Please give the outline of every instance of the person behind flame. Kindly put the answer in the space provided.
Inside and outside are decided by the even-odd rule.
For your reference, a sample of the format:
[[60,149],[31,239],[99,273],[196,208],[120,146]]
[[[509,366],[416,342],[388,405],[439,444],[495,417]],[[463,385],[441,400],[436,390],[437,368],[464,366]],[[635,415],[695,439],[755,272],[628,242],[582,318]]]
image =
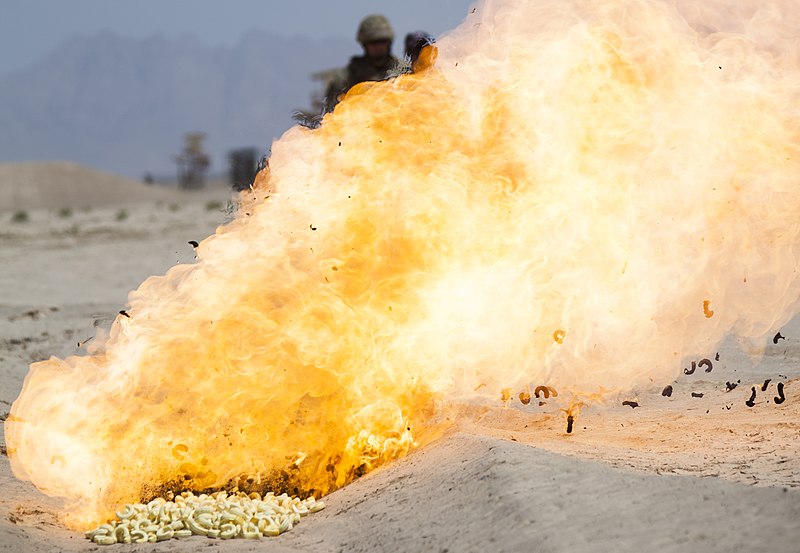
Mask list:
[[356,84],[367,81],[381,81],[402,72],[402,63],[391,52],[392,43],[394,39],[394,32],[387,18],[376,14],[365,17],[361,22],[357,32],[356,39],[362,46],[364,52],[362,56],[355,56],[351,58],[346,68],[333,78],[327,87],[325,97],[324,112],[330,112],[339,101],[344,93]]
[[435,38],[427,32],[419,31],[408,33],[405,37],[405,56],[408,60],[410,64],[410,72],[415,72],[417,63],[421,52],[424,47],[435,43]]

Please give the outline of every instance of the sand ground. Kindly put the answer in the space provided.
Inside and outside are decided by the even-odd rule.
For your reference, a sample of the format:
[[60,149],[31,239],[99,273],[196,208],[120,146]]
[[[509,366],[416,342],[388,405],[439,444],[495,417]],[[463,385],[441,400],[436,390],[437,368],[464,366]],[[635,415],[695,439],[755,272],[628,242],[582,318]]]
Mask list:
[[[672,397],[663,397],[661,387],[639,390],[581,411],[572,434],[565,434],[565,418],[554,401],[464,406],[459,423],[444,437],[326,497],[328,508],[306,518],[294,530],[271,540],[221,542],[198,537],[155,544],[110,547],[149,551],[543,551],[800,551],[800,321],[780,330],[786,339],[771,343],[762,357],[753,360],[740,352],[733,339],[722,346],[711,371],[682,376],[674,383]],[[152,274],[162,274],[175,263],[191,263],[195,256],[189,240],[201,240],[231,216],[224,209],[231,195],[220,186],[192,195],[157,196],[122,194],[113,202],[65,209],[52,194],[41,193],[38,207],[25,207],[28,221],[14,222],[14,213],[25,206],[5,204],[0,211],[0,413],[7,412],[20,390],[29,364],[53,355],[61,357],[84,351],[78,344],[94,335],[97,327],[106,327],[125,304],[127,293]],[[102,549],[58,524],[58,503],[12,476],[7,457],[0,454],[0,551],[93,551]],[[776,383],[783,382],[786,401],[776,405]],[[756,387],[755,405],[745,405]],[[621,404],[633,400],[639,407]]]

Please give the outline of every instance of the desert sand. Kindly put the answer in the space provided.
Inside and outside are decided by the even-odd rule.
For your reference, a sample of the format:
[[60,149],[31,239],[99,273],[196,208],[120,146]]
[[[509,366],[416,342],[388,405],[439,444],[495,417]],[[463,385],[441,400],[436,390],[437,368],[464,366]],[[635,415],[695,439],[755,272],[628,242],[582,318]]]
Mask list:
[[[294,530],[272,539],[217,541],[201,537],[135,546],[112,545],[110,550],[165,551],[450,551],[705,551],[799,551],[800,544],[800,322],[793,321],[759,358],[743,355],[733,339],[722,345],[711,370],[678,377],[668,398],[658,386],[642,389],[584,408],[569,435],[560,404],[550,399],[523,405],[517,400],[461,406],[458,420],[443,437],[325,497],[327,509],[307,517]],[[84,342],[109,325],[126,303],[127,294],[147,277],[195,259],[190,240],[200,241],[230,219],[230,192],[218,185],[193,194],[157,189],[107,175],[91,186],[79,182],[99,178],[92,170],[61,164],[8,164],[0,167],[0,413],[7,412],[19,393],[30,362],[85,352]],[[95,551],[103,549],[59,524],[59,503],[13,477],[7,457],[0,455],[0,551]],[[785,402],[776,404],[778,382],[784,383]],[[13,216],[23,209],[28,216],[23,222]],[[746,404],[755,387],[756,397],[752,407]],[[24,194],[15,188],[24,181]]]
[[138,181],[68,162],[53,162],[45,163],[17,162],[19,163],[0,163],[0,211],[42,209],[48,210],[83,209],[148,201],[173,201],[177,199],[178,191],[156,186],[144,186]]

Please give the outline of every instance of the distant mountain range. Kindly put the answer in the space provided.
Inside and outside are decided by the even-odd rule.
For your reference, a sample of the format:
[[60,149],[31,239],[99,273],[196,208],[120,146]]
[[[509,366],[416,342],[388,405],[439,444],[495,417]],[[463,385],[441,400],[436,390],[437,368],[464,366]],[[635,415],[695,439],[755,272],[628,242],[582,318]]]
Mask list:
[[0,161],[70,161],[141,179],[145,173],[173,176],[176,168],[172,158],[183,149],[183,135],[197,130],[207,134],[205,148],[212,157],[211,172],[221,172],[227,169],[227,151],[244,146],[266,151],[272,142],[293,124],[292,112],[310,106],[310,95],[317,86],[309,77],[314,72],[342,65],[359,49],[356,43],[343,39],[314,40],[298,37],[286,38],[252,30],[231,47],[210,47],[191,34],[177,39],[157,35],[147,39],[123,38],[109,31],[65,41],[53,52],[27,68],[0,78]]

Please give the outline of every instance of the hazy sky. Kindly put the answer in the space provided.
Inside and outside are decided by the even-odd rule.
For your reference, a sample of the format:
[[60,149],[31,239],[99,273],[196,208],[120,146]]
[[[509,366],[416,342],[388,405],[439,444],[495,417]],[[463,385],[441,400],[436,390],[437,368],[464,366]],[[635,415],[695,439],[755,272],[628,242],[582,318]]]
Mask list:
[[397,36],[394,49],[398,55],[402,50],[402,38],[408,31],[423,30],[438,35],[456,26],[464,19],[475,0],[406,0],[400,1],[378,0],[51,0],[0,0],[0,76],[24,67],[51,51],[65,38],[111,30],[125,37],[143,38],[155,34],[170,36],[194,33],[210,45],[232,44],[249,29],[261,29],[284,35],[352,37],[357,48],[354,37],[358,23],[364,15],[381,12],[390,19]]

